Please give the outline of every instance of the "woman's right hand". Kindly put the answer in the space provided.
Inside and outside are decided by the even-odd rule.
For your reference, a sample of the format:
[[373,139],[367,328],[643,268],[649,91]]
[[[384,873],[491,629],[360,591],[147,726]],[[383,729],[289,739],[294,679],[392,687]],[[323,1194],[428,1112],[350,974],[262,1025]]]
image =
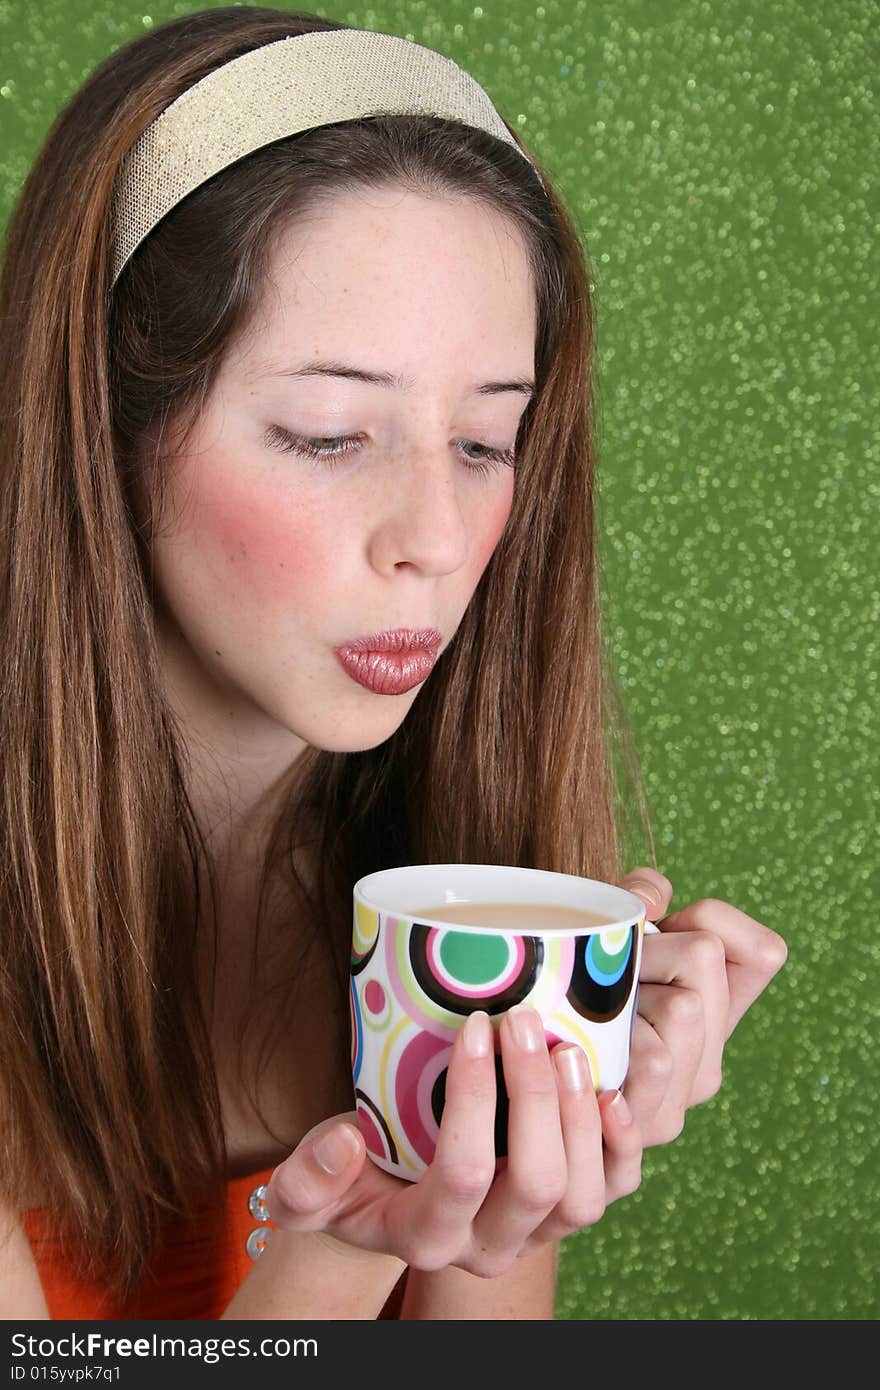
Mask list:
[[600,1220],[608,1202],[637,1189],[641,1179],[642,1140],[637,1121],[627,1121],[626,1103],[617,1091],[595,1096],[585,1055],[577,1045],[559,1044],[550,1055],[539,1015],[522,1006],[505,1014],[500,1025],[501,1055],[509,1103],[507,1159],[495,1164],[494,1135],[496,1086],[491,1023],[484,1012],[473,1013],[456,1035],[447,1076],[445,1103],[434,1160],[416,1183],[393,1177],[369,1160],[355,1111],[329,1118],[316,1125],[272,1175],[265,1194],[269,1216],[280,1228],[319,1232],[347,1246],[394,1255],[416,1270],[433,1271],[452,1265],[481,1277],[496,1277],[523,1255]]

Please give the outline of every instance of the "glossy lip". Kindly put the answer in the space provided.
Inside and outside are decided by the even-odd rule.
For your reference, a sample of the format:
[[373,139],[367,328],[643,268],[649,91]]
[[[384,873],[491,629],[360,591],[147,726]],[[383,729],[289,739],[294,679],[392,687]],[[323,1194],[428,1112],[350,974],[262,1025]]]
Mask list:
[[436,629],[397,629],[351,640],[336,647],[335,653],[343,669],[357,683],[377,694],[400,696],[423,682],[433,669],[443,637]]
[[429,651],[435,654],[442,641],[442,633],[432,628],[417,630],[400,628],[393,630],[388,630],[368,636],[351,639],[339,644],[336,649],[340,653],[352,652],[357,653],[371,652],[396,653],[416,651],[421,652]]

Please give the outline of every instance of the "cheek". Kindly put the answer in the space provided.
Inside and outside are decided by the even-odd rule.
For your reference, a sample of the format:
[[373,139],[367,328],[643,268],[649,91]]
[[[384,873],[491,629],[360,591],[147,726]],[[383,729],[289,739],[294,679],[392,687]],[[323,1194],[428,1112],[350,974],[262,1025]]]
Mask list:
[[321,581],[332,569],[332,541],[321,528],[321,509],[301,502],[280,503],[277,493],[263,492],[258,488],[244,489],[225,488],[217,496],[204,499],[199,522],[215,553],[217,567],[231,583],[261,603],[290,606],[292,600],[320,597]]
[[514,478],[511,470],[507,476],[507,486],[496,495],[491,501],[487,501],[480,512],[480,524],[474,538],[475,574],[478,580],[493,554],[504,531],[512,506],[514,490]]
[[[296,608],[299,613],[322,612],[339,575],[340,539],[364,520],[360,507],[330,509],[326,494],[279,497],[278,490],[224,475],[215,489],[200,488],[185,544],[204,580],[256,614]],[[514,484],[512,472],[501,489],[481,499],[471,535],[471,558],[467,581],[470,588],[475,588],[504,531],[512,505]]]

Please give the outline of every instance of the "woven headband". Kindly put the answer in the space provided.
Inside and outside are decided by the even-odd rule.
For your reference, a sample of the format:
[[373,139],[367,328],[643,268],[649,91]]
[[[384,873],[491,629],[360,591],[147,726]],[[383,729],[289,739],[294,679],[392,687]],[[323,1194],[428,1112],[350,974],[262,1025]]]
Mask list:
[[182,198],[227,166],[260,147],[308,129],[381,114],[432,114],[481,129],[512,146],[534,168],[531,160],[516,143],[484,89],[456,63],[433,50],[397,36],[373,31],[345,29],[290,36],[250,51],[217,68],[179,96],[144,131],[126,157],[119,174],[114,195],[114,230],[113,285],[137,245]]

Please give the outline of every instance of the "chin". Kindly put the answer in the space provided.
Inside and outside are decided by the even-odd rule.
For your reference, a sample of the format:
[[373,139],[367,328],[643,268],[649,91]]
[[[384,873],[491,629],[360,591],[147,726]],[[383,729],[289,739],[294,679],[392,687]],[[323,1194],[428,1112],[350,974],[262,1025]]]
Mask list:
[[395,734],[402,724],[410,706],[403,714],[393,721],[376,722],[372,733],[365,728],[366,721],[360,721],[357,726],[349,729],[340,728],[334,734],[323,737],[319,736],[308,740],[313,747],[317,747],[327,752],[342,753],[355,753],[368,751],[380,746]]

